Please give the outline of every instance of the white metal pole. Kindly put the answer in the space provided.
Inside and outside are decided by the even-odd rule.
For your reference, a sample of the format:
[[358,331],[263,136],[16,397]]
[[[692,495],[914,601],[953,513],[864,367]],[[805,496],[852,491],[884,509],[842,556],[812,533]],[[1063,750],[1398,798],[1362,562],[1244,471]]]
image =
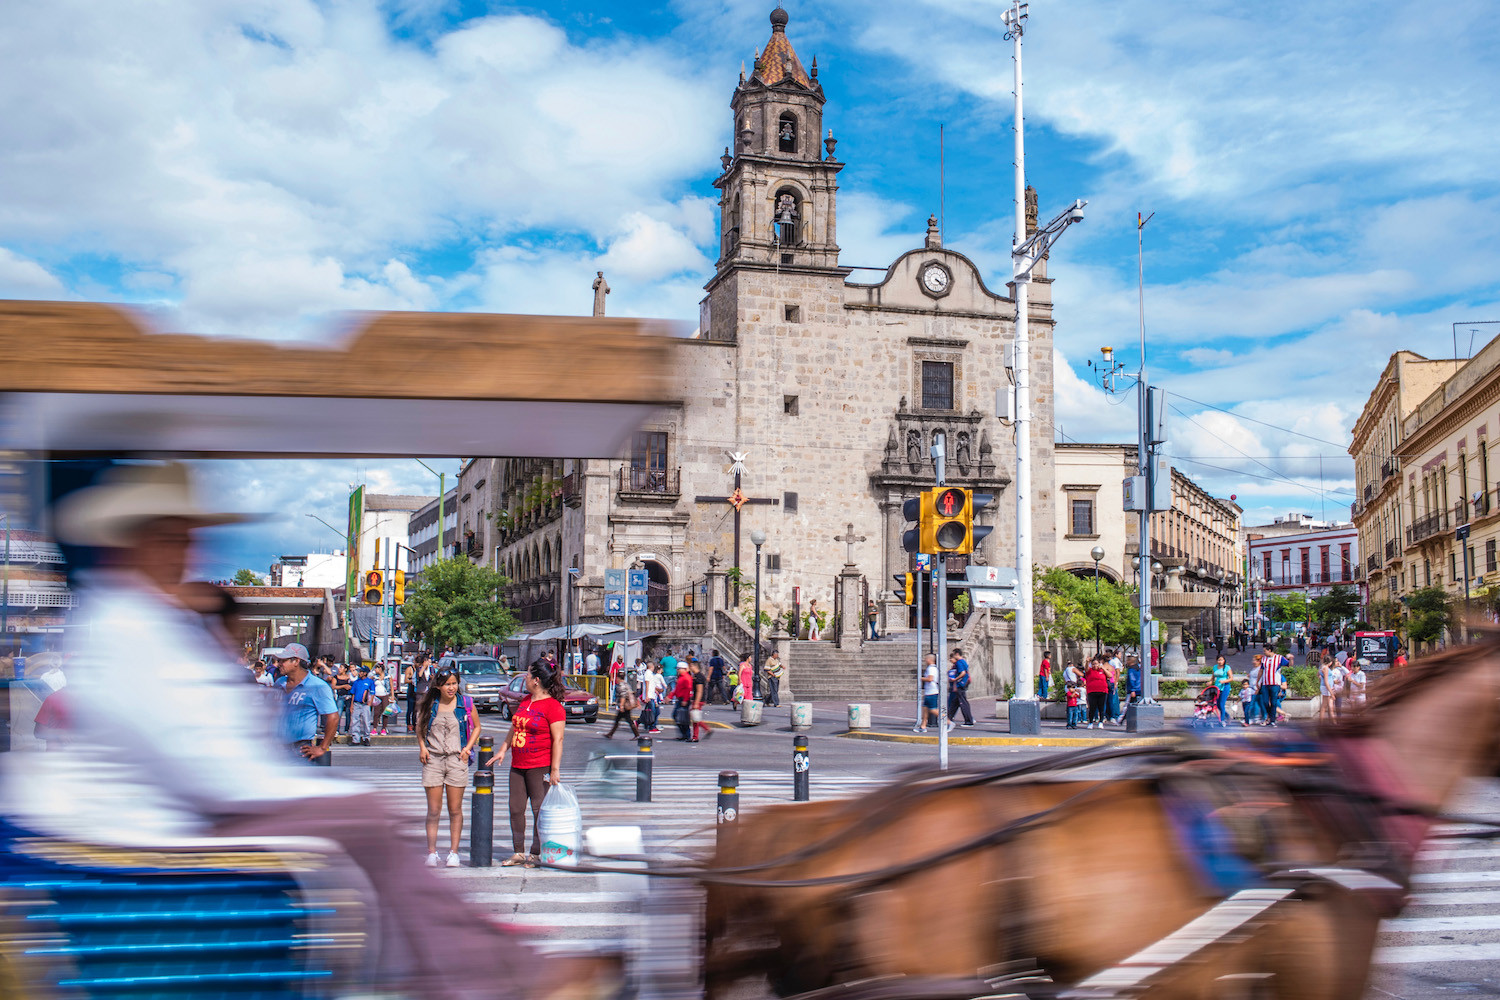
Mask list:
[[1011,8],[1013,14],[1009,27],[1013,43],[1014,73],[1014,132],[1015,232],[1013,246],[1015,321],[1015,415],[1016,467],[1015,486],[1017,509],[1016,540],[1016,561],[1019,607],[1015,619],[1014,686],[1016,699],[1032,699],[1034,695],[1032,604],[1032,536],[1030,428],[1030,372],[1028,314],[1028,285],[1031,275],[1018,249],[1027,238],[1022,79],[1022,27],[1023,5],[1016,1]]
[[934,625],[937,629],[937,664],[939,695],[938,741],[940,770],[947,770],[949,753],[947,700],[944,680],[947,668],[947,639],[946,614],[947,604],[946,565],[943,571],[937,574],[937,600],[933,611],[939,618],[935,620]]
[[922,616],[923,612],[923,592],[928,584],[923,580],[920,564],[918,564],[914,583],[916,616],[917,706],[916,726],[920,727],[925,724],[926,717],[923,702],[923,677],[924,657]]
[[1139,471],[1145,494],[1143,509],[1140,513],[1139,544],[1139,641],[1141,657],[1142,699],[1147,702],[1154,702],[1155,692],[1154,676],[1151,667],[1151,614],[1150,610],[1151,576],[1150,516],[1152,503],[1154,464],[1151,459],[1149,421],[1149,396],[1144,328],[1143,271],[1143,234],[1144,222],[1138,214],[1138,282],[1140,361],[1138,384],[1138,453]]

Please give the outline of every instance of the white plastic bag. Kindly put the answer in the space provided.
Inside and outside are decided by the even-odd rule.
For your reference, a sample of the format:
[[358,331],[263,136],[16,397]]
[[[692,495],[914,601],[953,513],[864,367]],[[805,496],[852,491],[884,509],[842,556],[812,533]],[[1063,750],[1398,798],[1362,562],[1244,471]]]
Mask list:
[[545,798],[538,815],[538,834],[542,842],[541,860],[545,863],[568,866],[577,865],[582,842],[583,828],[580,804],[575,794],[565,784],[552,785]]

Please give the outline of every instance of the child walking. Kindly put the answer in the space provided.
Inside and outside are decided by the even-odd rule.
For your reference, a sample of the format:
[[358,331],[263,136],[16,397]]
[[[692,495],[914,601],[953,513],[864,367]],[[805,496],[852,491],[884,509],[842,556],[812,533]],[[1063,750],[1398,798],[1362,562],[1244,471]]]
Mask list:
[[1078,729],[1083,713],[1081,702],[1081,692],[1078,686],[1074,684],[1068,684],[1066,690],[1067,721],[1066,729]]

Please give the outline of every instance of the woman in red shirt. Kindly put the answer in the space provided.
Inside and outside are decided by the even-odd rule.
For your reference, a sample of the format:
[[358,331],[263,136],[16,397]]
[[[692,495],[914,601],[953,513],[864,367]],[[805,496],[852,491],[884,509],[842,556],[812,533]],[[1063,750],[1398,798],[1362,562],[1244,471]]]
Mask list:
[[1088,728],[1102,728],[1105,721],[1109,683],[1109,676],[1098,659],[1093,659],[1084,674],[1084,685],[1087,698],[1088,712]]
[[[527,695],[514,710],[510,736],[495,765],[502,765],[507,751],[511,754],[512,764],[509,781],[509,808],[514,853],[501,866],[523,865],[535,869],[541,849],[538,815],[547,790],[546,777],[555,785],[561,783],[561,764],[566,717],[562,701],[565,691],[561,675],[540,658],[532,664],[526,676]],[[533,815],[532,853],[523,853],[526,829],[526,806],[529,801]]]

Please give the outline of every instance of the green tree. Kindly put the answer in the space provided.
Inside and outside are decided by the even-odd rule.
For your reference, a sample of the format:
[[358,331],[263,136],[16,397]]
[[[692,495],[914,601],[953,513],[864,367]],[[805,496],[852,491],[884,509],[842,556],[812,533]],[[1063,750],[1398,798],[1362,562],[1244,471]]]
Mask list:
[[1408,606],[1410,613],[1408,628],[1408,638],[1414,642],[1430,643],[1439,639],[1451,620],[1451,601],[1442,587],[1429,586],[1416,590],[1410,595]]
[[471,563],[467,558],[455,557],[434,563],[423,570],[417,581],[408,587],[406,601],[400,610],[409,634],[440,650],[449,646],[458,649],[477,643],[497,644],[517,630],[518,623],[514,614],[499,601],[500,590],[509,582],[503,575],[492,569]]
[[1335,585],[1330,592],[1318,597],[1311,602],[1312,617],[1317,622],[1320,629],[1325,633],[1339,627],[1342,622],[1354,619],[1358,614],[1359,600],[1357,592],[1352,588],[1341,585]]
[[1309,616],[1309,605],[1305,593],[1298,591],[1270,595],[1269,602],[1275,620],[1285,622],[1306,622]]
[[1132,644],[1139,639],[1139,623],[1138,612],[1133,599],[1133,589],[1104,579],[1099,580],[1097,588],[1092,577],[1074,577],[1077,583],[1072,593],[1096,627],[1100,642],[1110,648]]
[[232,581],[233,585],[243,587],[263,585],[265,581],[260,575],[247,568],[242,568],[236,571]]
[[1061,640],[1081,641],[1093,637],[1093,622],[1085,612],[1077,597],[1079,578],[1056,567],[1044,570],[1038,566],[1033,566],[1033,629],[1046,646]]
[[1400,622],[1400,604],[1394,601],[1373,601],[1368,604],[1367,609],[1368,621],[1375,629],[1386,630],[1397,628]]

